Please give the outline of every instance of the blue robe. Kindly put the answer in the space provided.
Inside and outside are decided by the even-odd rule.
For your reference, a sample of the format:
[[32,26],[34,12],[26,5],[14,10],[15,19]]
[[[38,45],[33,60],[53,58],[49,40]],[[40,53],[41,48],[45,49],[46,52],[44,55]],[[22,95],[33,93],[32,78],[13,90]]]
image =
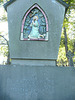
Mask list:
[[32,27],[32,29],[30,33],[29,37],[33,39],[39,38],[39,25],[37,19],[34,23],[33,21],[30,26]]

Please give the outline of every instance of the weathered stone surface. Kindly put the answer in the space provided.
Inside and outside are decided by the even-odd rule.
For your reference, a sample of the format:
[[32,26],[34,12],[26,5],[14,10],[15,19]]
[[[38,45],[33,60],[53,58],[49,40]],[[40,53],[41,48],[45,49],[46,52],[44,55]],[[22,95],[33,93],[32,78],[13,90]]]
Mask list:
[[23,65],[25,66],[15,65],[11,65],[9,66],[0,66],[0,100],[75,100],[75,68],[67,67],[44,66],[27,66]]
[[[37,0],[16,0],[16,1],[7,7],[8,17],[9,32],[10,46],[10,50],[11,58],[18,59],[16,58],[21,59],[43,59],[56,60],[58,55],[58,51],[60,42],[61,32],[64,16],[65,11],[65,7],[61,4],[55,0],[39,0],[41,1]],[[46,14],[48,18],[49,32],[48,41],[20,41],[21,27],[22,23],[22,19],[24,15],[30,7],[34,4],[36,3],[43,9]]]

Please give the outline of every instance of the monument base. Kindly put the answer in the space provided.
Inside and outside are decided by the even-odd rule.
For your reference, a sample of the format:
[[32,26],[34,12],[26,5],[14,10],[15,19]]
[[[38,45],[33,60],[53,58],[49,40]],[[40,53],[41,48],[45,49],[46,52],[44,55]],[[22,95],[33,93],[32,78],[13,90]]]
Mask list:
[[75,100],[75,68],[73,67],[59,67],[53,66],[55,67],[51,66],[31,66],[27,65],[29,66],[23,65],[12,65],[8,66],[0,66],[0,100]]

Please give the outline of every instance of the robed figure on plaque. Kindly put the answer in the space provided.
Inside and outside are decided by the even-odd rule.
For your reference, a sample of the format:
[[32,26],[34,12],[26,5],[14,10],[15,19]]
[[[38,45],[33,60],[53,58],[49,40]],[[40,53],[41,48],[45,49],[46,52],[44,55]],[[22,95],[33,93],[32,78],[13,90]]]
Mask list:
[[24,17],[22,22],[21,35],[21,40],[48,40],[48,23],[47,18],[44,11],[43,11],[36,3],[33,7],[28,10]]
[[32,29],[28,37],[32,39],[36,39],[41,37],[38,36],[40,36],[39,29],[38,16],[34,16],[31,24],[29,25],[33,28]]

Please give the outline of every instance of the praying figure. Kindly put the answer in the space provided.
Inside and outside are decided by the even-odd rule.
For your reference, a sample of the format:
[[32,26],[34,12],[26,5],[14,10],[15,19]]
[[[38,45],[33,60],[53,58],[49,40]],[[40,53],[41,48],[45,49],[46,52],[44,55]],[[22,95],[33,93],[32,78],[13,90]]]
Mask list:
[[33,28],[32,29],[28,37],[31,39],[38,39],[40,34],[39,31],[39,25],[38,20],[38,16],[34,16],[31,24],[29,25]]

